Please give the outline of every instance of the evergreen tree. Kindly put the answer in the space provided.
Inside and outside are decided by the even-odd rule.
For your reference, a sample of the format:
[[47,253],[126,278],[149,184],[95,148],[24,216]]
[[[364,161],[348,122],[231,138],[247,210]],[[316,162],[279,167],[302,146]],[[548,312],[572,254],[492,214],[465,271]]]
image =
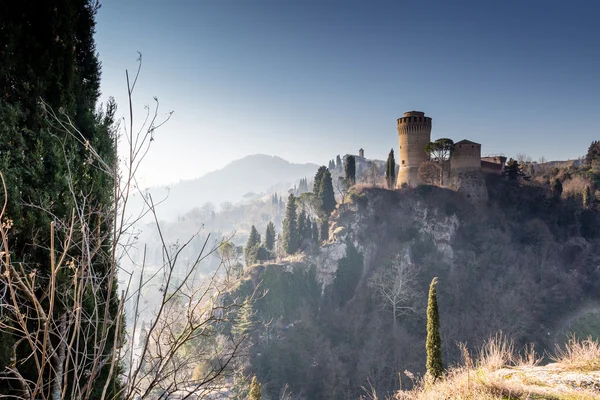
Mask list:
[[342,161],[340,155],[337,155],[336,158],[336,168],[337,170],[341,170],[342,168]]
[[286,214],[283,223],[283,232],[282,237],[284,250],[289,254],[294,254],[298,251],[299,245],[299,236],[297,226],[297,208],[294,194],[290,194],[287,205],[286,210]]
[[253,376],[250,387],[249,396],[249,400],[261,400],[262,397],[261,392],[261,385],[256,378],[256,376]]
[[555,198],[560,199],[561,196],[563,191],[563,187],[562,184],[559,179],[554,179],[553,183],[552,184],[552,194]]
[[328,217],[325,217],[321,219],[320,233],[320,241],[323,242],[327,241],[329,238],[329,221]]
[[321,181],[321,187],[319,193],[319,197],[321,204],[321,210],[324,214],[328,216],[334,210],[336,205],[335,196],[332,183],[331,173],[328,171],[326,171]]
[[253,317],[254,315],[251,302],[246,300],[239,309],[235,322],[233,330],[235,334],[243,336],[250,334],[254,325]]
[[297,227],[299,239],[300,244],[302,244],[303,240],[307,238],[304,236],[305,232],[306,224],[306,214],[303,209],[298,215],[297,220]]
[[305,178],[301,178],[299,184],[298,189],[298,193],[301,194],[307,192],[308,192],[308,188],[307,179]]
[[322,179],[327,169],[325,166],[321,166],[317,171],[317,172],[314,179],[313,186],[313,193],[317,196],[319,195],[321,184]]
[[434,277],[430,285],[427,312],[427,337],[426,341],[427,361],[427,372],[435,379],[439,378],[443,375],[442,347],[440,333],[440,325],[436,291],[437,277]]
[[388,158],[386,164],[386,172],[385,174],[387,185],[389,189],[393,189],[395,187],[396,181],[396,166],[393,148],[389,153]]
[[511,158],[506,163],[502,175],[507,177],[510,181],[518,181],[521,177],[526,179],[526,175],[523,170],[523,166],[517,161]]
[[330,160],[328,165],[328,169],[331,171],[333,171],[335,168],[335,164],[334,160]]
[[[72,124],[111,169],[116,162],[114,118],[117,107],[111,98],[103,111],[95,111],[100,92],[100,68],[94,41],[96,2],[85,0],[48,0],[34,5],[30,2],[3,2],[0,14],[0,138],[0,169],[3,173],[8,193],[6,214],[13,220],[8,246],[11,250],[11,259],[19,263],[29,273],[35,269],[39,278],[36,294],[47,294],[50,265],[48,252],[51,222],[68,222],[76,205],[86,208],[77,210],[90,217],[86,227],[94,247],[107,251],[92,260],[95,274],[110,283],[94,293],[95,298],[91,299],[91,291],[84,294],[84,315],[97,315],[97,305],[109,307],[108,320],[116,321],[118,305],[116,276],[111,276],[111,257],[107,253],[111,247],[111,220],[109,215],[113,208],[114,179],[94,162],[88,162],[89,151],[74,138],[68,135],[46,113],[52,109],[58,114],[68,116]],[[110,365],[111,346],[117,333],[113,324],[109,324],[107,337],[100,348],[97,343],[80,341],[78,350],[81,362],[91,369],[94,351],[102,349],[107,360],[105,366]],[[108,378],[108,366],[95,370],[95,375],[88,377],[68,375],[68,384],[82,387],[92,381],[92,398],[99,396]],[[37,382],[39,375],[26,346],[18,346],[15,357],[18,363],[18,370],[24,381]],[[12,345],[23,337],[2,333],[0,337],[0,372],[11,366]],[[66,269],[57,276],[57,287],[69,287],[74,272]],[[70,304],[70,289],[55,293],[57,304]],[[0,396],[21,396],[21,391],[0,384]],[[53,322],[66,312],[63,307],[54,307]],[[119,386],[115,379],[106,397],[110,397]],[[79,259],[74,249],[67,257]],[[85,330],[88,322],[82,321],[78,328]],[[39,329],[31,319],[31,332]],[[69,329],[77,329],[69,321]],[[50,370],[47,376],[56,376]]]
[[273,252],[274,250],[276,231],[275,233],[275,228],[274,224],[270,221],[267,225],[267,226],[265,234],[265,241],[264,246],[269,252]]
[[312,226],[312,240],[317,243],[319,243],[319,230],[318,225],[316,221],[313,221]]
[[593,141],[590,145],[586,154],[585,161],[585,165],[589,168],[600,162],[600,141]]
[[257,246],[260,246],[261,240],[261,236],[253,224],[251,230],[245,249],[244,249],[246,264],[248,266],[252,264],[257,260],[257,256],[256,252],[257,250]]
[[355,157],[353,156],[349,156],[346,158],[345,169],[345,179],[348,183],[350,185],[354,185],[356,181],[356,170]]
[[592,200],[590,187],[586,185],[584,189],[582,197],[583,197],[583,206],[586,210],[587,209],[591,207]]

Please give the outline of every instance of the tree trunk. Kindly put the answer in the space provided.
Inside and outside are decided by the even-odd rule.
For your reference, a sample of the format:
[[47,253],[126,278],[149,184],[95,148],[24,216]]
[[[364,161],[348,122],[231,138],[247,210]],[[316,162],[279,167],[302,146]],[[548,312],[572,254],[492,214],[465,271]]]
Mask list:
[[52,400],[62,400],[62,383],[64,372],[64,364],[66,356],[67,330],[66,315],[67,314],[63,314],[60,318],[59,332],[59,336],[60,342],[57,349],[57,358],[56,373],[53,385],[52,394]]

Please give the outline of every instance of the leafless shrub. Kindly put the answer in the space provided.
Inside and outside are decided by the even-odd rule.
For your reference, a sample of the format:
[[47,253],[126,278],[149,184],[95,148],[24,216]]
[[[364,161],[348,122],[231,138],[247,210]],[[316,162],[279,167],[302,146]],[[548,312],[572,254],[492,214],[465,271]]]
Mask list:
[[567,179],[562,183],[563,187],[563,196],[568,197],[581,197],[584,191],[587,186],[591,187],[589,180],[579,175],[571,176],[571,179]]
[[504,367],[508,365],[514,364],[515,359],[514,352],[514,345],[513,341],[509,339],[501,332],[484,342],[483,346],[480,350],[478,356],[478,362],[479,366],[493,371]]
[[[127,81],[130,108],[128,124],[122,124],[122,135],[129,148],[123,164],[113,166],[103,160],[66,115],[56,112],[46,105],[51,123],[81,144],[89,154],[90,163],[114,179],[114,204],[107,210],[93,210],[87,198],[75,195],[76,189],[73,177],[67,176],[72,197],[77,200],[69,221],[56,220],[52,223],[48,258],[51,271],[48,277],[39,276],[11,258],[8,241],[12,224],[6,215],[7,194],[4,178],[0,175],[4,189],[4,205],[0,213],[0,288],[4,294],[0,307],[0,330],[19,338],[13,347],[11,365],[0,373],[0,384],[19,385],[24,399],[101,398],[141,399],[146,398],[202,398],[222,389],[227,371],[241,354],[245,337],[234,333],[230,322],[241,307],[253,302],[253,295],[243,299],[230,298],[231,290],[236,283],[234,279],[223,279],[219,268],[200,282],[195,280],[200,263],[219,248],[218,244],[211,244],[207,238],[201,251],[188,266],[181,265],[180,255],[193,238],[180,245],[172,246],[162,234],[154,200],[140,191],[136,175],[158,128],[170,118],[170,113],[160,121],[158,99],[153,110],[149,108],[140,129],[134,129],[132,96],[139,71],[139,67],[134,82]],[[145,215],[151,215],[159,234],[164,262],[160,265],[147,265],[144,258],[138,262],[130,257],[136,244],[136,223]],[[111,298],[120,266],[125,260],[133,265],[133,269],[120,271],[127,277],[119,297]],[[129,198],[135,191],[144,197],[145,207],[133,215],[128,208]],[[34,366],[38,374],[37,381],[26,380],[21,372],[25,364]],[[108,232],[92,229],[94,217],[113,224]],[[92,394],[95,382],[100,376],[108,377],[101,393]],[[152,282],[161,285],[160,293],[149,298],[145,293]],[[108,260],[108,270],[101,272],[95,269],[99,259]],[[30,353],[25,359],[17,359],[17,347]],[[145,305],[150,299],[155,307]],[[127,318],[128,330],[123,329]]]
[[570,370],[575,370],[592,371],[600,369],[600,343],[588,336],[587,338],[582,340],[577,338],[575,335],[572,335],[564,346],[556,346],[555,353],[552,359],[566,368]]

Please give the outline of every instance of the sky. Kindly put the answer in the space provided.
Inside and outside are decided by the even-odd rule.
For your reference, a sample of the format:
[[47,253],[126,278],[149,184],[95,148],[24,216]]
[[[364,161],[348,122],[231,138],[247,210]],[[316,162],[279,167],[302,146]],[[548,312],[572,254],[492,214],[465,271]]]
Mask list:
[[198,177],[247,155],[261,153],[279,156],[291,162],[324,164],[338,154],[356,154],[362,146],[368,158],[386,159],[391,148],[398,152],[396,121],[405,111],[420,110],[433,119],[432,138],[449,137],[456,141],[466,139],[482,143],[482,154],[503,154],[510,157],[522,152],[535,159],[573,159],[585,154],[591,141],[599,139],[600,73],[600,1],[531,0],[475,1],[234,0],[194,1],[175,0],[104,0],[97,16],[96,43],[102,65],[102,98],[115,97],[122,117],[128,113],[125,71],[136,72],[138,51],[142,54],[142,67],[133,97],[134,123],[143,122],[145,105],[152,105],[156,96],[160,102],[160,117],[173,110],[173,117],[156,132],[153,146],[140,171],[143,184],[153,186]]

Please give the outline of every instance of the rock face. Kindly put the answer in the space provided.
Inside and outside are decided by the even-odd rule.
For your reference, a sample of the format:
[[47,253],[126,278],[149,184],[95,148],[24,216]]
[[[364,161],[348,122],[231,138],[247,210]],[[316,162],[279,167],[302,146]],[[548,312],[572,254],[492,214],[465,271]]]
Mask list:
[[333,283],[339,260],[345,256],[345,245],[343,241],[336,241],[335,243],[327,244],[321,247],[319,253],[315,258],[317,281],[321,284],[322,289]]
[[[361,200],[338,207],[334,214],[330,228],[330,240],[322,246],[312,261],[316,266],[317,278],[323,289],[333,282],[338,266],[338,261],[345,256],[346,242],[349,238],[364,255],[364,275],[377,268],[378,256],[383,252],[402,253],[406,262],[413,264],[411,248],[418,242],[425,240],[433,244],[443,259],[450,264],[454,258],[453,239],[460,225],[459,218],[454,214],[450,214],[422,201],[417,201],[412,198],[398,198],[397,193],[378,189],[365,191],[362,195]],[[393,240],[400,237],[399,241]]]
[[460,224],[457,215],[443,216],[438,209],[432,209],[423,203],[419,203],[418,207],[415,208],[415,218],[421,225],[419,232],[423,235],[430,237],[439,252],[451,262],[454,257],[454,251],[451,245],[451,242]]

